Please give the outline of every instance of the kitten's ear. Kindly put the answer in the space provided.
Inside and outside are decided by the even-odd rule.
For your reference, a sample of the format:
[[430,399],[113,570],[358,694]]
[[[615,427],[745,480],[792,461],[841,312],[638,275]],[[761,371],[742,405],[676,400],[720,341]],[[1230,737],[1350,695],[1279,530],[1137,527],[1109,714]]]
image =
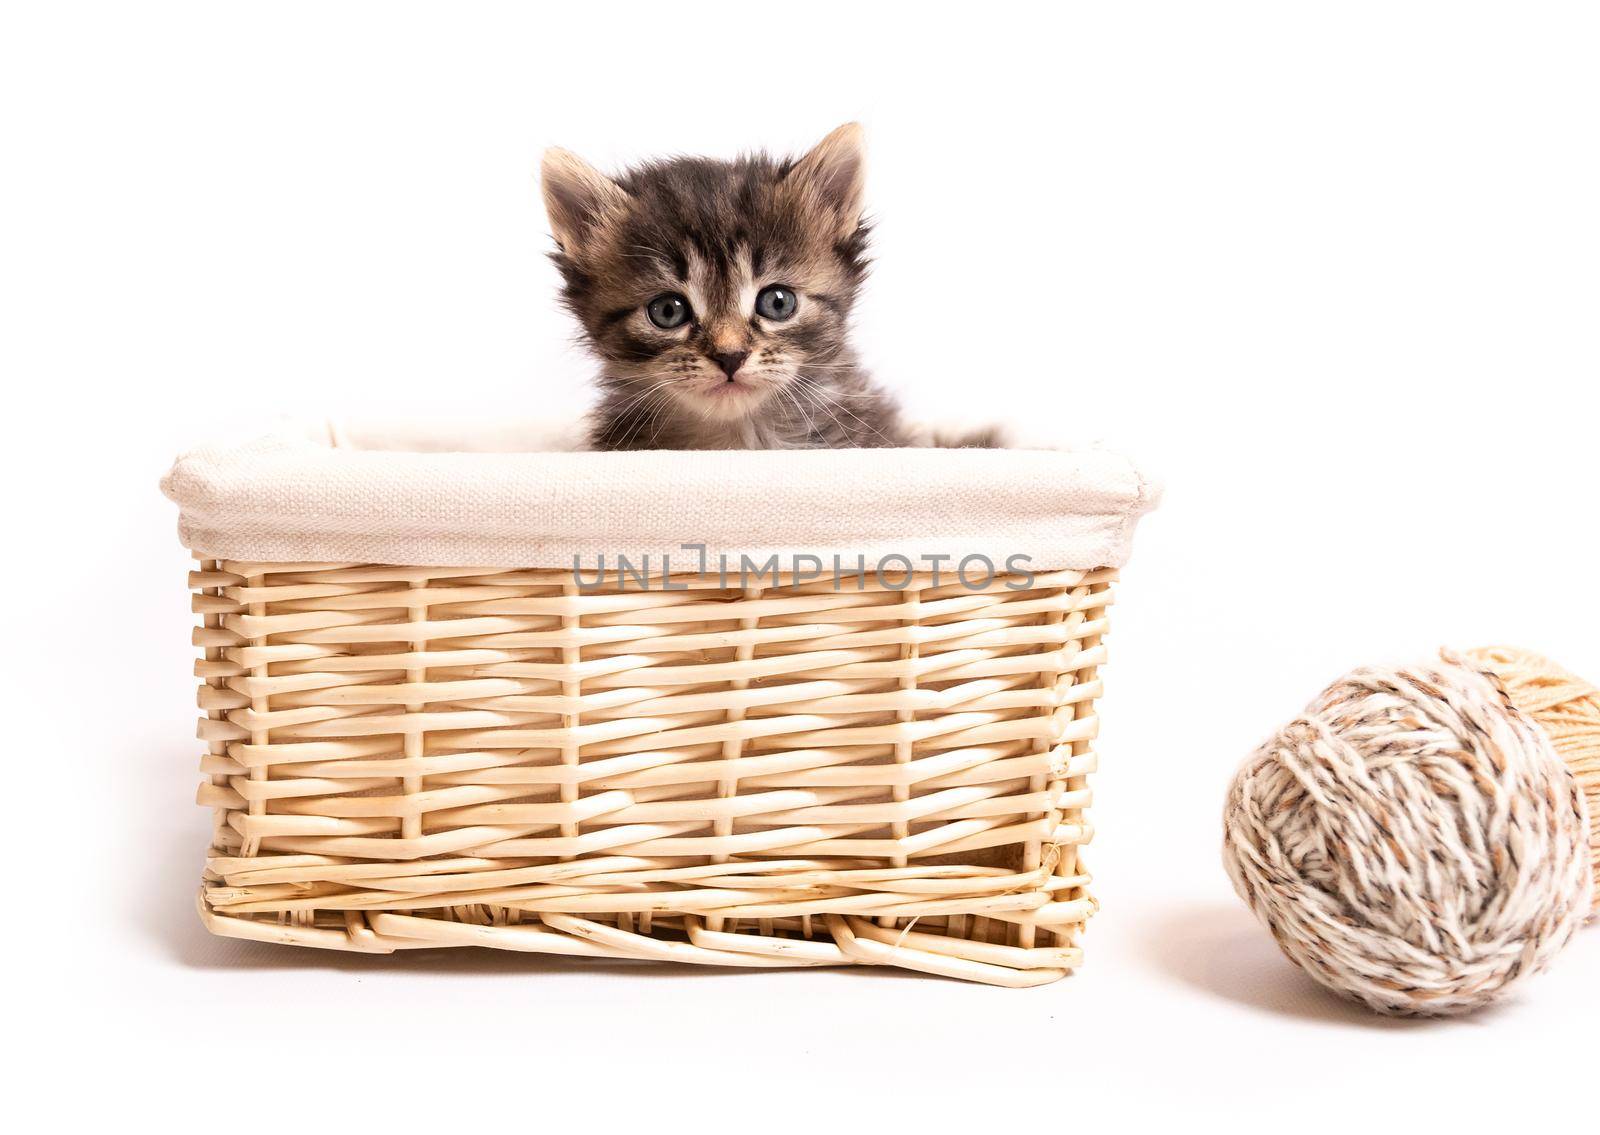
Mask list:
[[541,185],[548,217],[555,238],[562,251],[569,256],[580,255],[585,245],[607,214],[622,207],[627,202],[627,194],[619,185],[574,154],[564,149],[553,147],[545,151],[541,164]]
[[835,129],[797,163],[788,175],[788,179],[832,214],[837,222],[840,236],[849,236],[860,225],[864,180],[864,131],[858,123],[848,123]]

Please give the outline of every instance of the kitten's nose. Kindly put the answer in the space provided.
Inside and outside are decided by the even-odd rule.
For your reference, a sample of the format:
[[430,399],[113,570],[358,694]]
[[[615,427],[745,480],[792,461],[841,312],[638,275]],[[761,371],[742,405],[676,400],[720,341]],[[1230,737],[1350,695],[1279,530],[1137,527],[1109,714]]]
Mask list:
[[749,356],[750,351],[738,351],[736,352],[720,352],[712,353],[711,357],[730,380],[734,377],[739,369]]

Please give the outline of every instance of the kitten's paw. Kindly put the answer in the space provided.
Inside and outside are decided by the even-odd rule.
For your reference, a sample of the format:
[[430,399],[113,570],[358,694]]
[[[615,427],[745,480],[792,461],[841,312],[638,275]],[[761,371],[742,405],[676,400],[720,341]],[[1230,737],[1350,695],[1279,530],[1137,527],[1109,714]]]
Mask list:
[[975,427],[965,422],[917,423],[908,431],[913,445],[919,447],[948,448],[978,448],[995,449],[1012,447],[1012,431],[996,423]]

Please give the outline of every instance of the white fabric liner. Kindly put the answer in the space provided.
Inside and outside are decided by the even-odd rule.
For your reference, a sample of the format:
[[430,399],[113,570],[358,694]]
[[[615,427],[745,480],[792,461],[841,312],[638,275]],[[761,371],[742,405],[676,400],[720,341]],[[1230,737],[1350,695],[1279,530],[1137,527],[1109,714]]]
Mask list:
[[161,486],[180,507],[179,538],[201,557],[262,562],[362,562],[422,566],[520,568],[616,567],[618,555],[659,569],[665,555],[674,570],[696,570],[698,557],[681,546],[704,543],[714,571],[717,557],[764,559],[775,554],[786,569],[801,555],[875,565],[894,555],[922,561],[983,555],[1000,568],[1012,556],[1024,556],[1029,570],[1117,568],[1127,560],[1134,522],[1158,502],[1159,489],[1127,458],[1105,449],[1043,450],[869,450],[588,452],[576,450],[572,424],[351,426],[323,423],[237,442],[200,446],[179,457]]

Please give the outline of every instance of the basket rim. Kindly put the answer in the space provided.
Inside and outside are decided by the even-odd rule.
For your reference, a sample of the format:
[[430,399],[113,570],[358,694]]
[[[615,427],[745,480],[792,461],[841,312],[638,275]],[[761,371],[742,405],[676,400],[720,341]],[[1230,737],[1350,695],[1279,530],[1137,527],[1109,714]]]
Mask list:
[[684,560],[686,547],[704,547],[708,556],[862,557],[869,566],[893,558],[1022,557],[1037,569],[1119,567],[1126,561],[1134,523],[1159,503],[1160,486],[1127,456],[1099,447],[1055,450],[911,449],[584,452],[560,448],[561,433],[547,424],[400,430],[354,429],[319,423],[196,447],[178,457],[161,487],[180,507],[179,539],[198,556],[257,561],[350,561],[439,566],[594,567],[601,556]]

